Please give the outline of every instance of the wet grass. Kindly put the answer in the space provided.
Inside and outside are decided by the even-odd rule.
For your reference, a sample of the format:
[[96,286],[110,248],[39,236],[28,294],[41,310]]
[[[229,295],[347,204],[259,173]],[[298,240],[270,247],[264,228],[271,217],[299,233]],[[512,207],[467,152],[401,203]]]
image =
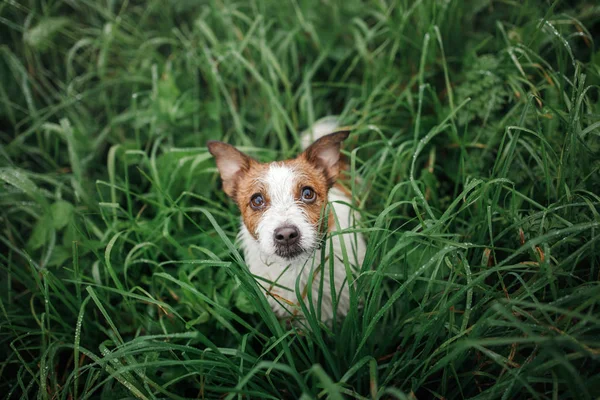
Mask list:
[[[600,10],[594,2],[498,1],[297,1],[117,2],[32,0],[0,2],[0,390],[8,398],[415,398],[597,398],[600,394],[600,215],[600,102],[598,94],[600,56],[596,49]],[[239,212],[220,190],[216,168],[204,145],[211,138],[231,142],[263,161],[295,155],[299,132],[320,117],[336,113],[353,131],[344,149],[364,183],[354,188],[369,244],[365,263],[355,277],[350,315],[330,328],[309,317],[310,330],[287,329],[275,319],[234,244]]]

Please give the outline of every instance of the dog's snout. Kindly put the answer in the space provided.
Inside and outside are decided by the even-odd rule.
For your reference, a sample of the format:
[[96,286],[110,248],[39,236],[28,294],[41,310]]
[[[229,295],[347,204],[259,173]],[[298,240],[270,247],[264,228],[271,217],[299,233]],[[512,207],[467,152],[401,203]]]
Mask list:
[[276,229],[274,233],[274,238],[276,243],[280,245],[285,245],[290,246],[297,243],[299,239],[299,232],[297,227],[293,226],[284,226]]

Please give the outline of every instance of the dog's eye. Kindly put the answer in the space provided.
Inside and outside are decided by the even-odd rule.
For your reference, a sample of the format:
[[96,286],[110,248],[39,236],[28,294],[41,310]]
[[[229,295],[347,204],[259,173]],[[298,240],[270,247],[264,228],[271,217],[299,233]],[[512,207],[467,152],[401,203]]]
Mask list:
[[258,193],[253,195],[250,201],[250,204],[253,209],[257,210],[263,208],[265,204],[265,200],[261,194]]
[[316,194],[314,190],[312,188],[308,187],[304,187],[301,192],[301,200],[307,203],[312,203],[316,198]]

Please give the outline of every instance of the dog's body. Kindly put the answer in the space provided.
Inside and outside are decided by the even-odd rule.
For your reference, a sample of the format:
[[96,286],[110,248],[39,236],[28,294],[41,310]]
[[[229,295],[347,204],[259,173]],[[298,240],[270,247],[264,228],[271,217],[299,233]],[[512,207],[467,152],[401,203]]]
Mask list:
[[[352,201],[347,190],[337,183],[341,171],[347,169],[340,157],[340,143],[349,135],[345,131],[332,133],[337,127],[337,121],[330,118],[323,120],[302,136],[303,153],[291,160],[261,164],[228,145],[218,142],[210,142],[207,147],[216,159],[225,191],[238,205],[242,214],[242,223],[239,237],[247,265],[265,291],[269,304],[279,318],[301,316],[300,300],[310,309],[308,298],[312,298],[312,305],[322,321],[347,314],[349,305],[348,277],[346,267],[352,272],[362,265],[366,248],[362,234],[354,232],[340,233],[356,226],[357,215],[351,207]],[[327,202],[332,204],[325,215]],[[312,138],[317,140],[309,147]],[[319,303],[322,309],[316,310]]]

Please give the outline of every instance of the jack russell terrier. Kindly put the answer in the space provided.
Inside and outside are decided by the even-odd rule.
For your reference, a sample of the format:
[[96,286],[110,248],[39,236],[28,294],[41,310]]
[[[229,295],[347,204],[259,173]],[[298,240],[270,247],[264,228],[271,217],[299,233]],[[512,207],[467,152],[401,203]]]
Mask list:
[[[349,132],[338,127],[337,119],[329,117],[318,122],[308,131],[302,134],[301,141],[304,151],[295,158],[283,161],[262,163],[241,152],[231,145],[216,141],[209,141],[207,145],[216,162],[223,184],[223,191],[239,206],[242,222],[239,238],[246,263],[267,297],[268,302],[279,319],[302,317],[300,302],[311,308],[306,301],[309,289],[315,313],[320,303],[320,320],[326,322],[347,314],[350,303],[348,285],[353,283],[352,273],[362,266],[366,249],[365,241],[361,233],[347,232],[356,226],[358,215],[351,207],[351,193],[340,183],[348,166],[340,153],[341,142],[349,136]],[[345,265],[350,265],[351,271],[346,271]],[[298,282],[299,292],[295,289]]]

